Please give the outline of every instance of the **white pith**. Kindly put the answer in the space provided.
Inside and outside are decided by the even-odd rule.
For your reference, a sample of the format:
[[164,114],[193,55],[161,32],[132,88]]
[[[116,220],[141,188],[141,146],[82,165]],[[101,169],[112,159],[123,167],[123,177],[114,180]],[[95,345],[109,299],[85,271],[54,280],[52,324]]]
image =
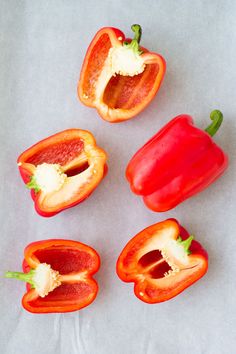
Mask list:
[[71,200],[78,192],[83,191],[83,187],[87,184],[91,182],[94,177],[98,172],[95,168],[93,163],[86,170],[74,176],[68,177],[67,179],[60,189],[57,193],[52,193],[46,196],[47,200],[47,205],[48,207],[52,206],[52,207],[56,205],[61,203],[61,201],[65,202]]
[[68,200],[80,189],[86,184],[90,182],[91,179],[96,172],[95,169],[93,172],[93,164],[91,164],[86,170],[74,176],[70,177],[66,183],[65,182],[63,194],[64,196],[64,200]]
[[168,264],[171,268],[171,270],[170,270],[163,275],[166,276],[174,275],[180,271],[180,268],[176,265],[176,261],[184,265],[188,263],[188,256],[184,248],[180,243],[175,240],[169,240],[166,245],[161,251],[162,256],[163,258]]
[[53,270],[50,265],[45,263],[41,263],[36,267],[35,272],[33,277],[33,281],[35,286],[35,289],[40,297],[44,297],[49,294],[48,293],[52,291],[56,288],[61,285],[61,281],[59,279],[60,275],[58,271]]
[[164,261],[168,263],[168,265],[172,268],[169,271],[164,273],[164,277],[170,276],[174,275],[180,271],[180,268],[177,266],[176,265],[170,258],[165,250],[161,250],[162,258],[163,256]]
[[35,170],[34,175],[36,182],[39,188],[45,193],[50,193],[56,191],[58,191],[63,185],[66,182],[67,176],[63,171],[60,165],[58,164],[52,164],[44,163],[39,165],[38,165]]
[[152,241],[148,243],[144,249],[142,250],[142,254],[140,254],[140,257],[154,250],[158,250],[161,252],[162,258],[157,261],[156,263],[151,265],[150,268],[152,268],[156,266],[164,261],[169,265],[171,269],[167,272],[164,273],[164,277],[172,276],[180,272],[181,269],[188,265],[189,261],[188,255],[185,251],[183,246],[173,237],[171,229],[163,229],[162,232],[152,239]]
[[118,74],[125,76],[134,76],[139,74],[143,72],[146,66],[141,56],[135,52],[132,48],[127,48],[124,46],[120,46],[118,47],[114,47],[110,48],[108,56],[109,63],[111,68],[112,75],[114,76]]
[[76,175],[69,177],[63,171],[62,167],[57,164],[51,164],[43,163],[42,165],[38,165],[35,171],[34,176],[36,180],[37,185],[43,193],[43,199],[46,195],[48,199],[48,203],[54,205],[61,202],[62,199],[65,202],[73,197],[78,191],[82,189],[84,185],[90,182],[94,175],[98,173],[93,163],[85,170]]

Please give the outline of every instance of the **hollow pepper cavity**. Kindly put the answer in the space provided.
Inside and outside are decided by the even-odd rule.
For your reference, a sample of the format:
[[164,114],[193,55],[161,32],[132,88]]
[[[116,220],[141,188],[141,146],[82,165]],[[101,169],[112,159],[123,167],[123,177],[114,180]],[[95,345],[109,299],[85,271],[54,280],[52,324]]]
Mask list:
[[105,120],[111,122],[118,122],[130,119],[135,116],[145,108],[154,97],[157,92],[164,77],[166,65],[164,59],[158,54],[150,52],[139,45],[141,37],[141,27],[135,23],[131,28],[134,33],[134,39],[125,39],[125,35],[118,29],[110,27],[106,27],[99,30],[92,41],[87,51],[82,68],[80,78],[78,85],[78,94],[81,102],[88,106],[96,108],[101,117]]
[[79,310],[94,301],[98,291],[98,286],[92,275],[98,271],[100,264],[100,258],[96,251],[92,248],[79,242],[75,241],[60,239],[51,239],[35,242],[30,244],[25,248],[23,266],[23,272],[6,272],[5,276],[8,278],[15,278],[27,282],[27,291],[22,299],[22,305],[28,312],[37,313],[68,312]]
[[152,211],[162,212],[173,208],[186,199],[197,193],[201,192],[222,175],[228,165],[228,160],[227,156],[220,147],[215,144],[212,137],[220,127],[223,117],[220,111],[216,110],[211,113],[212,122],[207,129],[203,131],[193,125],[193,120],[191,116],[187,115],[180,115],[173,119],[166,125],[155,135],[133,156],[128,165],[126,171],[126,176],[134,193],[142,196],[145,203]]
[[35,209],[40,215],[48,217],[52,216],[65,209],[73,206],[81,202],[89,196],[102,180],[107,170],[106,162],[107,156],[105,152],[96,145],[96,141],[91,133],[87,131],[78,129],[69,129],[56,134],[45,139],[32,146],[20,155],[17,161],[21,175],[27,187],[31,189],[31,195],[35,203]]
[[169,219],[150,226],[139,233],[127,243],[120,255],[117,262],[117,273],[121,280],[125,282],[134,282],[134,294],[141,300],[150,304],[162,302],[172,298],[194,283],[206,273],[208,266],[208,257],[207,253],[197,241],[193,240],[193,236],[190,236],[186,230],[174,219]]

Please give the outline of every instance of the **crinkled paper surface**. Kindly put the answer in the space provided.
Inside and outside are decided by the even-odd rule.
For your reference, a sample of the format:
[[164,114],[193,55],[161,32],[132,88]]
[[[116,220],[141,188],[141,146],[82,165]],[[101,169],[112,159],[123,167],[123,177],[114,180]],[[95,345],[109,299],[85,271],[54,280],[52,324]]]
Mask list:
[[[0,0],[0,86],[1,202],[0,215],[1,229],[0,266],[1,270],[0,291],[0,351],[4,354],[181,354],[235,354],[236,342],[235,330],[236,326],[236,268],[235,167],[236,147],[235,139],[236,117],[236,2],[224,0],[210,1],[133,1],[116,1]],[[150,137],[174,116],[183,113],[190,113],[199,127],[205,128],[209,122],[209,112],[216,108],[223,110],[225,121],[214,140],[230,155],[230,166],[226,173],[207,190],[183,203],[173,210],[162,214],[154,213],[145,208],[140,198],[131,193],[124,176],[125,167],[133,154]],[[134,23],[140,23],[143,28],[142,44],[151,50],[161,53],[167,60],[167,74],[158,95],[145,111],[129,122],[112,125],[101,120],[95,110],[82,105],[77,98],[76,87],[85,52],[95,32],[103,26],[115,26],[131,36],[130,26]],[[28,191],[24,186],[17,170],[16,161],[19,154],[34,143],[54,133],[70,127],[76,127],[90,130],[95,136],[99,145],[109,153],[109,174],[91,197],[83,203],[52,218],[45,219],[36,214]],[[127,241],[138,232],[149,225],[170,217],[176,217],[209,251],[209,270],[206,276],[179,296],[165,303],[157,305],[148,305],[138,300],[133,294],[132,285],[121,282],[115,274],[116,259]],[[24,283],[2,278],[5,270],[20,270],[24,247],[30,242],[48,238],[66,238],[78,240],[93,246],[100,254],[102,262],[101,268],[96,277],[100,287],[98,296],[94,303],[81,311],[67,314],[32,315],[21,308],[21,298],[25,290]]]

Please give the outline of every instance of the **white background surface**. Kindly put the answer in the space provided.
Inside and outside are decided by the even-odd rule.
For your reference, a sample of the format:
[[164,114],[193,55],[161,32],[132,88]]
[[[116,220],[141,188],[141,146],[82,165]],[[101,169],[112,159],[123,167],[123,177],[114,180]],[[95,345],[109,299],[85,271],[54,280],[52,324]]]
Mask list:
[[[25,290],[24,283],[0,278],[0,345],[2,354],[75,354],[208,354],[235,353],[236,303],[235,299],[236,269],[235,249],[236,245],[235,191],[235,152],[236,72],[235,68],[236,48],[236,1],[230,1],[112,1],[28,1],[0,0],[0,54],[1,176],[1,232],[0,265],[2,273],[7,270],[20,270],[24,247],[30,242],[50,238],[66,238],[78,240],[93,246],[101,255],[102,265],[96,277],[100,287],[98,297],[94,303],[81,311],[67,314],[32,315],[21,308],[21,298]],[[182,113],[189,113],[194,117],[196,125],[205,129],[209,122],[209,112],[216,108],[223,110],[225,121],[214,140],[230,155],[230,168],[217,182],[205,191],[180,205],[170,212],[160,214],[147,210],[140,198],[132,194],[124,177],[125,168],[132,155],[158,130],[173,117]],[[96,111],[82,105],[77,98],[76,87],[85,51],[97,30],[104,26],[118,27],[131,37],[130,26],[134,23],[141,23],[143,30],[142,45],[162,54],[167,62],[167,73],[163,84],[157,96],[147,109],[136,118],[128,122],[112,125],[101,120]],[[36,214],[28,191],[24,186],[17,170],[16,161],[19,154],[34,143],[54,133],[72,127],[87,129],[94,134],[98,143],[109,153],[109,174],[90,198],[83,203],[52,218],[46,219]],[[174,216],[202,243],[209,253],[209,271],[205,277],[174,299],[160,305],[148,305],[138,300],[133,294],[132,285],[121,282],[115,272],[116,259],[128,240],[146,226]]]

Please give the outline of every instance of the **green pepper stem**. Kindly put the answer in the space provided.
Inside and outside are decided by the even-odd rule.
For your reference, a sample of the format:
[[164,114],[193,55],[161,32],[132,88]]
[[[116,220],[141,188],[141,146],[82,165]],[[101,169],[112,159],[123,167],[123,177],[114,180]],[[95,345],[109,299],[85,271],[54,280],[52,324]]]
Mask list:
[[179,236],[177,240],[178,244],[182,244],[181,245],[184,249],[184,250],[188,255],[192,253],[191,252],[189,249],[191,245],[192,241],[195,238],[193,237],[195,236],[191,235],[185,240],[181,240],[183,239]]
[[142,52],[139,48],[139,44],[141,39],[142,34],[142,30],[140,25],[136,24],[133,24],[131,27],[132,31],[134,32],[134,36],[133,40],[129,43],[130,42],[124,42],[123,44],[126,48],[130,48],[134,50],[138,55],[142,54]]
[[33,276],[35,272],[34,270],[30,270],[28,273],[18,272],[14,272],[8,271],[5,273],[5,277],[8,278],[12,278],[20,280],[32,284],[30,285],[34,285],[33,278]]
[[134,33],[134,37],[133,41],[137,41],[138,45],[140,42],[142,34],[142,30],[141,26],[137,24],[133,24],[131,27],[131,28]]
[[223,119],[223,115],[221,111],[217,110],[213,110],[210,115],[210,120],[211,118],[212,122],[205,130],[210,136],[214,136],[220,127],[222,123]]
[[35,176],[32,176],[31,175],[30,180],[26,185],[26,187],[30,189],[34,189],[35,193],[38,193],[40,190],[40,188],[37,183]]

